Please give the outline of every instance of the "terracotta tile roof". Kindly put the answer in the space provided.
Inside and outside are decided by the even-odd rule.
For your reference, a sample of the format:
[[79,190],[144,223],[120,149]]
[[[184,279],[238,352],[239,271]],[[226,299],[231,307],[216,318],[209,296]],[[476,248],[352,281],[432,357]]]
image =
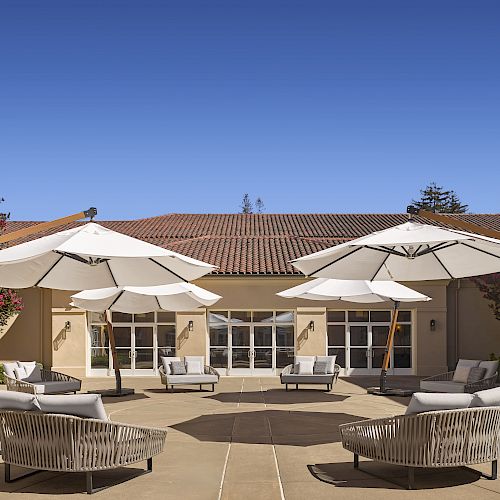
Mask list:
[[[288,262],[292,259],[380,230],[405,222],[407,218],[406,214],[191,214],[168,214],[151,218],[125,221],[95,221],[106,227],[175,251],[219,266],[218,274],[231,275],[281,275],[300,274]],[[500,230],[500,214],[462,214],[449,216],[451,228],[455,217],[493,229]],[[36,224],[36,221],[8,221],[7,232]],[[73,227],[81,223],[69,224],[63,228]],[[64,229],[60,227],[50,232],[56,232]]]

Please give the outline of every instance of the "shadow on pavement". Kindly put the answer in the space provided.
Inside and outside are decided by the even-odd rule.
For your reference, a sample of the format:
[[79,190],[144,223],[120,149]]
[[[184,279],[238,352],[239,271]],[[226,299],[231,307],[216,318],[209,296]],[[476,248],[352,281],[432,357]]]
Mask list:
[[236,403],[240,402],[245,403],[288,404],[302,404],[326,402],[339,402],[343,401],[349,397],[323,392],[317,389],[303,389],[286,391],[282,389],[273,389],[265,391],[241,392],[229,392],[211,395],[204,399],[212,399],[224,403]]

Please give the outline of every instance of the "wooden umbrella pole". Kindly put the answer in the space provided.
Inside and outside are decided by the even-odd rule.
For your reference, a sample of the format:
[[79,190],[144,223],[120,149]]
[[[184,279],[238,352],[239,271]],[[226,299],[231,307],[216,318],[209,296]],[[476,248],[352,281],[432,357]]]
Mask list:
[[393,346],[395,331],[396,331],[398,315],[399,307],[399,301],[395,301],[394,304],[393,316],[392,319],[389,334],[387,340],[384,356],[380,378],[380,391],[383,392],[386,390],[386,382],[387,372],[389,367],[391,351]]
[[122,385],[120,369],[119,361],[117,353],[114,334],[112,325],[109,318],[110,311],[106,311],[106,319],[109,337],[109,339],[112,355],[113,365],[115,374],[116,386],[116,390],[117,394],[122,393]]

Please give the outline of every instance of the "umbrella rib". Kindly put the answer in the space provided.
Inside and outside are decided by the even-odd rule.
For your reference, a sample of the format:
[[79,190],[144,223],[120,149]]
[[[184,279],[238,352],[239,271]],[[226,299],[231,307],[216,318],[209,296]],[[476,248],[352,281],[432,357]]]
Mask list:
[[65,256],[61,254],[57,260],[47,271],[34,285],[35,287],[39,285],[47,276],[57,265],[62,259]]
[[124,292],[123,288],[118,295],[117,295],[113,301],[109,306],[109,307],[106,309],[111,310],[111,308],[119,299],[123,294]]
[[391,254],[402,257],[407,257],[404,253],[394,250],[394,248],[389,248],[384,246],[380,246],[380,248],[371,246],[366,244],[365,248],[385,253]]
[[178,274],[173,271],[167,267],[161,264],[152,258],[149,258],[149,260],[156,264],[165,270],[166,270],[178,278],[182,281],[187,283],[188,281]]
[[453,275],[450,273],[446,267],[439,258],[434,252],[431,252],[432,254],[443,268],[450,277],[451,279],[455,279]]
[[162,308],[159,302],[158,297],[159,296],[155,295],[155,299],[158,305],[160,311],[161,309],[162,311]]
[[106,264],[112,279],[115,286],[119,286],[118,285],[112,271],[108,260],[106,260]]
[[474,250],[484,253],[490,256],[495,257],[500,259],[500,255],[496,255],[487,251],[473,246],[465,243],[460,243],[463,245]]
[[322,271],[328,267],[349,256],[350,256],[358,251],[362,249],[362,247],[356,247],[355,249],[347,254],[342,256],[335,260],[325,265],[313,272],[308,274],[307,276],[312,276],[317,273]]
[[391,254],[388,253],[385,257],[384,259],[373,276],[371,280],[372,282],[376,277],[377,275],[385,264],[387,260]]
[[458,244],[458,242],[454,241],[456,242],[446,243],[444,242],[437,245],[433,247],[429,247],[421,252],[420,253],[416,252],[415,253],[415,257],[419,257],[427,254],[430,253],[445,249]]

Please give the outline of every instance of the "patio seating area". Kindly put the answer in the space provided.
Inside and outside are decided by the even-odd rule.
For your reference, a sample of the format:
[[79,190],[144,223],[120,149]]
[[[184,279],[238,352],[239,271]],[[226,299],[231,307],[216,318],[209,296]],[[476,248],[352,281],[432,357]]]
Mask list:
[[[415,470],[415,491],[406,490],[407,472],[405,467],[374,462],[360,458],[362,466],[354,470],[351,453],[342,447],[339,425],[371,418],[381,418],[404,413],[409,399],[368,396],[364,387],[376,383],[376,377],[339,379],[330,393],[319,391],[313,386],[304,386],[303,390],[286,392],[278,377],[260,378],[220,378],[214,392],[179,386],[174,393],[167,392],[157,378],[126,378],[126,384],[137,391],[128,397],[104,399],[106,410],[112,421],[167,429],[167,440],[164,452],[155,457],[154,473],[141,477],[144,464],[94,473],[95,488],[117,482],[115,486],[96,494],[100,498],[137,498],[230,499],[253,498],[267,499],[338,498],[359,498],[362,494],[374,499],[407,498],[444,499],[467,498],[500,498],[500,481],[489,481],[480,477],[480,472],[490,473],[491,463],[474,466],[475,471],[457,468]],[[0,498],[52,498],[70,494],[72,498],[86,498],[84,473],[42,472],[13,483],[0,482]],[[109,379],[84,379],[82,386],[83,391],[109,387]],[[415,377],[403,377],[405,384],[418,387],[419,380]],[[15,476],[27,471],[12,466],[10,473]]]

